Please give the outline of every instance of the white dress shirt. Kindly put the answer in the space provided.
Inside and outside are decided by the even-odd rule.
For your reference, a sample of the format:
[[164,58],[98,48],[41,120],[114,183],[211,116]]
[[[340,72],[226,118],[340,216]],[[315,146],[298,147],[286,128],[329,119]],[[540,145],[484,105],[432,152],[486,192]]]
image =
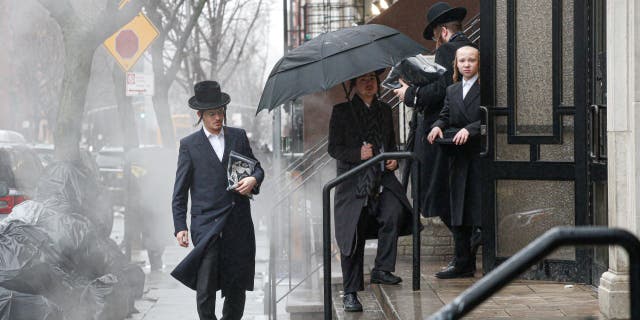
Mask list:
[[223,156],[224,154],[225,146],[224,133],[224,129],[222,129],[218,135],[211,133],[203,126],[203,128],[204,132],[215,152],[219,160],[222,161]]
[[470,89],[478,78],[478,74],[476,73],[471,79],[467,80],[462,79],[463,95],[463,99],[465,98]]

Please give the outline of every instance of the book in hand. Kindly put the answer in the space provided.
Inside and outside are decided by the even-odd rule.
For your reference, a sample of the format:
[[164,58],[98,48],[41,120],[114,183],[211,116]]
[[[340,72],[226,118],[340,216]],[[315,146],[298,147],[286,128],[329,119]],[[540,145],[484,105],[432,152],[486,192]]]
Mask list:
[[[232,150],[229,155],[228,167],[227,170],[228,184],[227,191],[235,189],[238,185],[239,181],[246,177],[251,176],[254,172],[257,161],[242,155]],[[247,195],[251,200],[253,198],[251,194]]]

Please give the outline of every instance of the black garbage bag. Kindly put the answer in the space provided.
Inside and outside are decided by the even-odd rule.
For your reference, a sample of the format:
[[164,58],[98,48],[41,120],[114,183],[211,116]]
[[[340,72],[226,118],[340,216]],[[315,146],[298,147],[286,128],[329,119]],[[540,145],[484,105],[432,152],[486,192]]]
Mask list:
[[71,264],[66,261],[51,247],[49,238],[41,229],[33,225],[28,225],[18,221],[3,222],[0,226],[0,286],[8,289],[25,293],[46,295],[59,290],[65,291],[65,274],[60,264]]
[[123,319],[132,313],[136,312],[134,305],[134,300],[141,297],[144,283],[134,283],[141,278],[136,273],[143,271],[139,268],[128,268],[125,270],[121,271],[119,275],[108,274],[98,278],[86,284],[81,296],[82,306],[74,316],[78,319],[106,320],[119,319]]
[[443,66],[431,61],[425,55],[417,55],[403,60],[397,65],[392,68],[387,77],[382,83],[385,88],[392,89],[396,89],[402,87],[398,80],[401,78],[410,85],[423,86],[433,82],[446,72],[446,70]]
[[0,320],[66,320],[60,307],[46,298],[40,295],[34,295],[10,290],[0,287]]
[[[35,294],[41,294],[62,306],[68,319],[122,319],[132,312],[134,300],[141,297],[144,284],[144,273],[139,266],[129,264],[114,241],[101,235],[87,217],[73,213],[61,213],[35,201],[27,201],[14,208],[11,215],[0,223],[0,285],[13,290]],[[92,302],[78,304],[78,301]],[[86,289],[92,286],[96,289]]]
[[34,200],[42,203],[47,207],[61,213],[76,213],[86,216],[96,227],[100,234],[106,237],[110,235],[113,223],[113,214],[110,203],[105,196],[107,194],[99,183],[98,173],[91,167],[80,162],[56,162],[48,165],[37,184]]

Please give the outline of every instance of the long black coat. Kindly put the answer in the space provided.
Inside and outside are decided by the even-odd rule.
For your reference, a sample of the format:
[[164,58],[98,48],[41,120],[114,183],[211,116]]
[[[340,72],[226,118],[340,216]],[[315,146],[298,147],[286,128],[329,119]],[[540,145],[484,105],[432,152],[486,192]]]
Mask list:
[[[363,127],[357,119],[350,103],[346,102],[333,107],[329,130],[328,151],[331,156],[337,160],[337,174],[340,175],[365,161],[360,160],[360,152],[363,142],[360,137],[363,136]],[[365,203],[365,198],[357,198],[356,193],[357,176],[345,181],[336,187],[334,199],[335,235],[342,254],[349,257],[353,252],[359,218]],[[380,184],[394,194],[405,209],[399,220],[398,235],[407,235],[411,233],[412,210],[410,204],[400,183],[392,172],[385,170]],[[384,140],[384,150],[388,152],[397,150],[391,107],[385,103],[375,100],[371,106],[382,108],[384,122],[382,126]],[[366,239],[375,239],[377,235],[377,229],[365,230]],[[352,99],[353,107],[366,107],[357,95]]]
[[[214,286],[216,290],[230,288],[253,290],[255,273],[255,254],[256,248],[253,222],[251,217],[250,200],[246,197],[232,191],[225,191],[228,185],[226,170],[230,151],[234,151],[255,160],[245,130],[224,126],[225,149],[221,163],[202,129],[180,140],[180,144],[173,198],[173,216],[175,233],[187,229],[186,221],[188,193],[191,195],[191,237],[195,247],[183,261],[171,272],[173,276],[187,286],[195,290],[198,270],[207,245],[211,241],[222,241],[220,248],[221,252],[220,276],[221,282]],[[260,185],[264,178],[264,172],[258,162],[253,175],[258,182],[252,193],[258,194]]]
[[[443,108],[439,116],[439,120],[434,123],[434,127],[440,127],[443,131],[449,128],[465,128],[469,133],[469,140],[462,146],[441,146],[456,149],[450,158],[450,176],[448,180],[450,189],[451,219],[452,226],[481,226],[482,192],[482,179],[479,154],[481,149],[480,132],[480,121],[482,114],[480,108],[480,86],[478,79],[472,86],[463,101],[462,81],[447,87],[447,94]],[[447,180],[441,180],[439,184],[447,184]]]
[[422,200],[420,207],[424,216],[431,217],[448,214],[449,210],[448,187],[436,182],[448,177],[448,160],[438,147],[428,143],[426,136],[432,125],[438,118],[439,113],[442,110],[447,87],[453,83],[453,62],[455,58],[455,53],[458,48],[470,43],[469,39],[462,33],[456,33],[449,42],[442,44],[435,52],[435,62],[446,68],[446,71],[439,80],[421,87],[410,86],[405,93],[404,101],[407,106],[414,107],[416,111],[412,119],[416,128],[413,151],[421,162],[420,193],[418,198]]

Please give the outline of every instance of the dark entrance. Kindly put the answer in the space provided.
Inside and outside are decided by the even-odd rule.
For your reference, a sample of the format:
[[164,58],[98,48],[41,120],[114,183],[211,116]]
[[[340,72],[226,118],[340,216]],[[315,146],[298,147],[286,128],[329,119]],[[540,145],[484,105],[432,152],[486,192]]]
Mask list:
[[[555,226],[606,224],[606,107],[604,19],[604,1],[547,0],[542,1],[481,0],[481,71],[482,103],[489,110],[488,114],[485,170],[486,174],[483,263],[485,271],[489,271],[546,231]],[[593,283],[600,276],[598,268],[607,266],[606,253],[588,248],[563,248],[553,253],[526,274],[525,278]]]

